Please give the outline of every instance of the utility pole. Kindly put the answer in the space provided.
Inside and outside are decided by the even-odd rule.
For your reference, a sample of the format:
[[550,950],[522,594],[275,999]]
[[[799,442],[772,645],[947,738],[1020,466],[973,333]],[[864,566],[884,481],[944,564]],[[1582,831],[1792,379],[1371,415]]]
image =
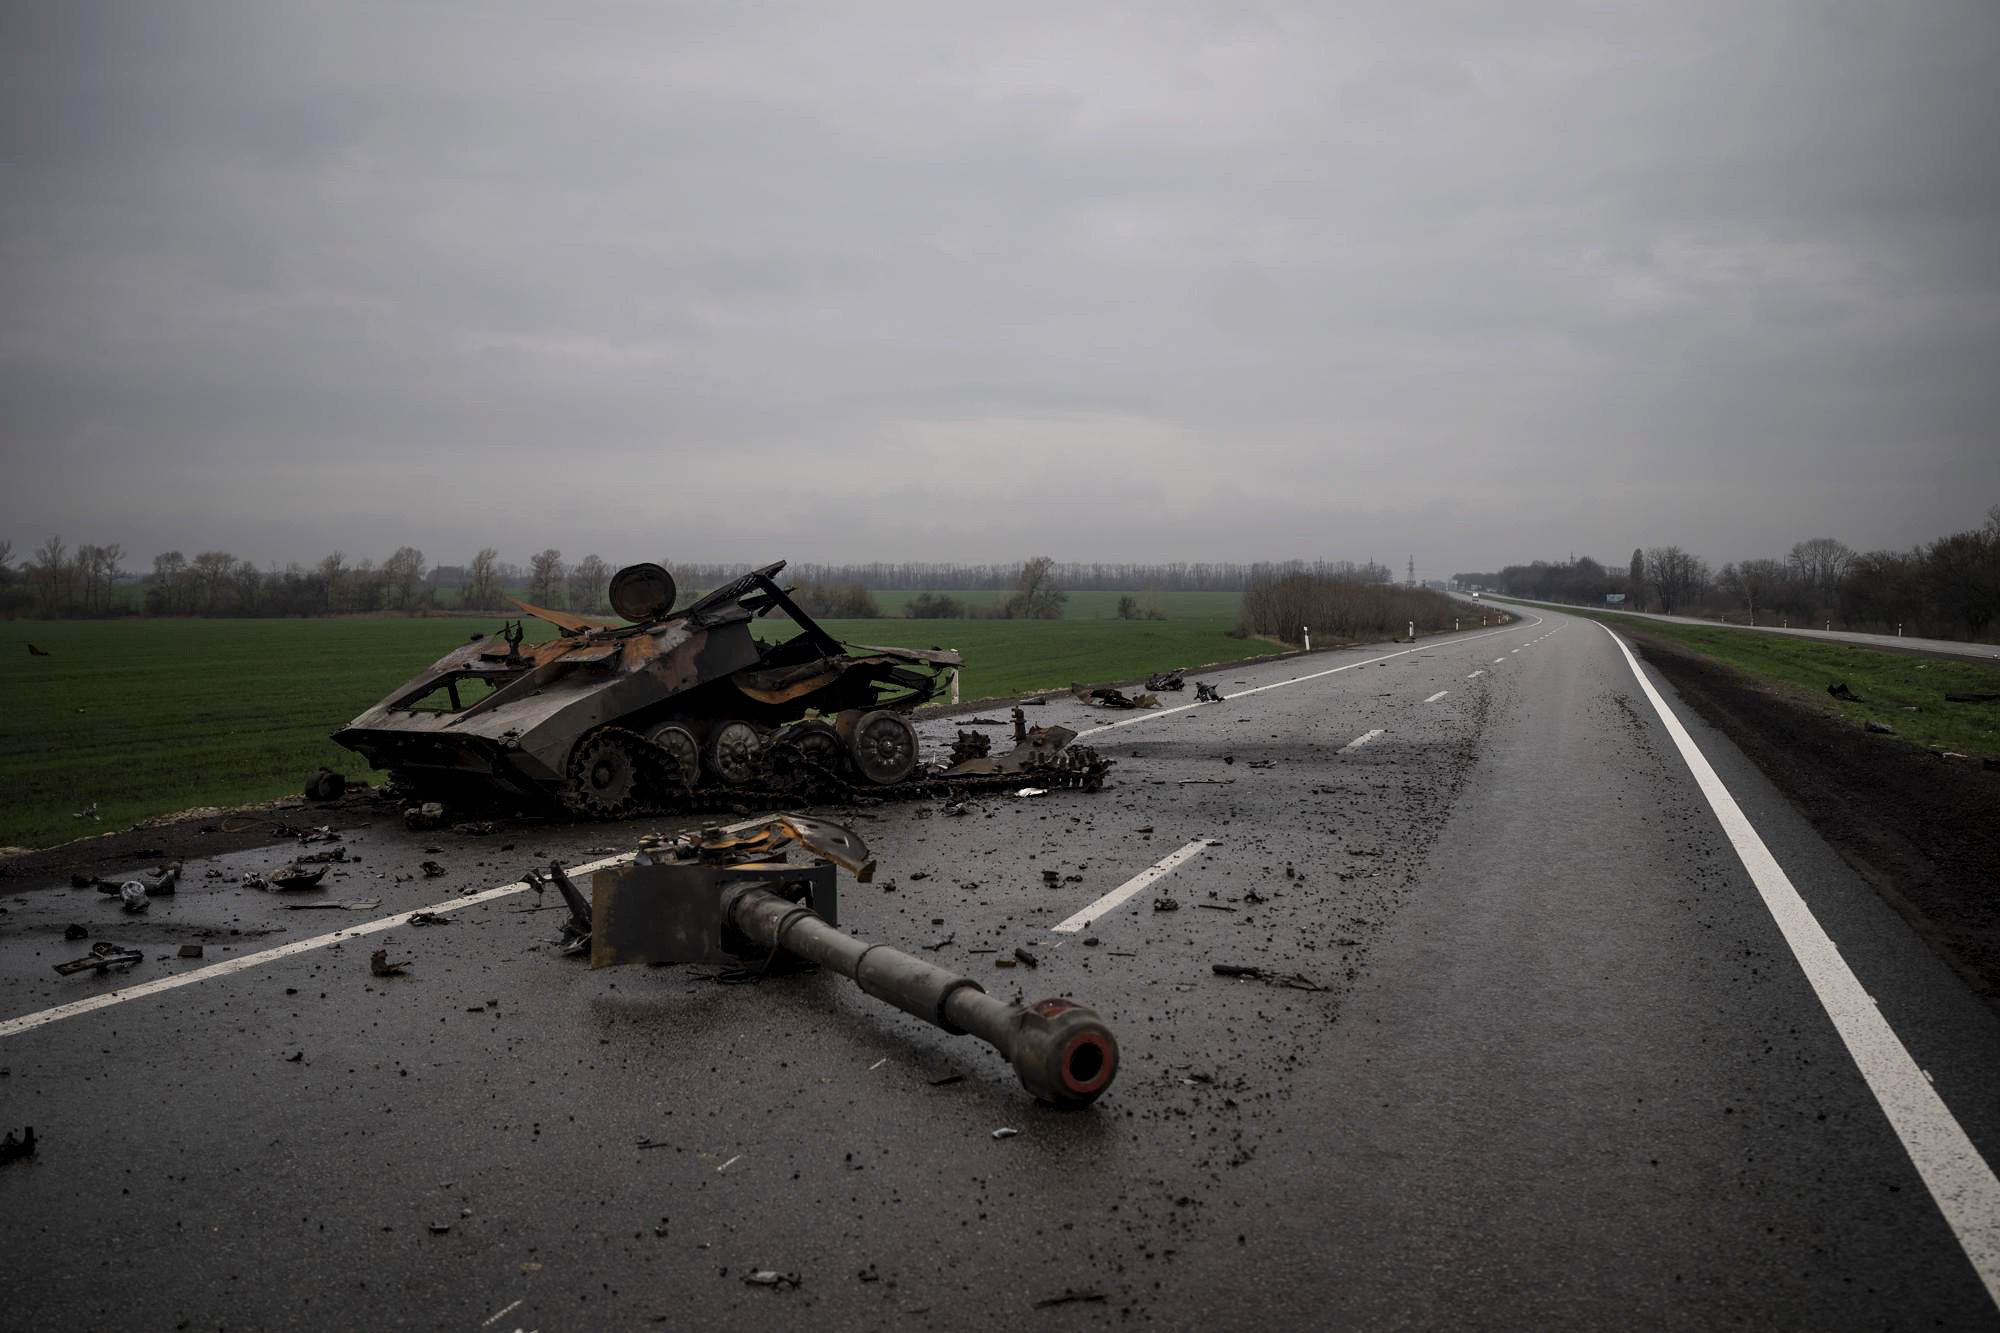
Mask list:
[[1411,553],[1408,563],[1408,569],[1407,586],[1414,588],[1416,585],[1414,570],[1414,557]]

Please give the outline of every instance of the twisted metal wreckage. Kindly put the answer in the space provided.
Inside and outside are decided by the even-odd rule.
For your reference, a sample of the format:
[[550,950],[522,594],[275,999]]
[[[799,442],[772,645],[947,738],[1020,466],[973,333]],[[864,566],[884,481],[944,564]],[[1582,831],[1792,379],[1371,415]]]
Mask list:
[[[628,624],[612,626],[516,601],[522,612],[557,627],[555,638],[530,646],[518,619],[449,653],[332,736],[420,797],[472,808],[559,807],[588,818],[856,798],[907,799],[1005,790],[1031,778],[1036,787],[1098,790],[1111,764],[1064,727],[1026,727],[1016,711],[1014,749],[995,756],[963,732],[949,764],[923,764],[909,712],[947,688],[961,662],[957,652],[844,644],[825,631],[776,581],[783,560],[746,574],[675,611],[676,587],[669,572],[655,563],[626,567],[610,581],[610,604]],[[754,637],[751,624],[773,611],[781,611],[800,631],[773,644]]]

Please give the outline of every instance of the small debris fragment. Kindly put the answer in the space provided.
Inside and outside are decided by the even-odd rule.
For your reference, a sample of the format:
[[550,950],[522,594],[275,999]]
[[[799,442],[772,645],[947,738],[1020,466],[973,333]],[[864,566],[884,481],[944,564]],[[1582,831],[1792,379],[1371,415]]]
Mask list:
[[178,956],[184,959],[198,959],[204,956],[204,946],[198,943],[179,945]]
[[88,938],[89,932],[85,927],[79,924],[71,924],[65,927],[64,940],[73,941]]
[[36,1150],[36,1136],[32,1126],[24,1126],[19,1137],[10,1129],[0,1141],[0,1165],[33,1156]]
[[962,1082],[965,1077],[962,1073],[956,1073],[929,1080],[929,1086],[936,1087],[946,1086]]
[[446,817],[443,805],[437,802],[427,802],[405,808],[403,816],[406,827],[411,830],[418,831],[433,829],[444,825]]
[[1154,900],[1152,905],[1154,912],[1173,912],[1181,909],[1178,901],[1170,897],[1161,897]]
[[1074,1292],[1066,1290],[1061,1296],[1040,1299],[1034,1303],[1034,1308],[1041,1309],[1053,1308],[1075,1303],[1104,1303],[1107,1299],[1105,1294],[1097,1292]]
[[1211,683],[1196,681],[1196,703],[1222,702],[1223,698],[1217,686]]
[[991,1137],[996,1140],[1011,1138],[1019,1135],[1020,1131],[1015,1128],[1003,1126],[992,1131]]
[[123,909],[129,913],[145,912],[151,904],[144,884],[136,880],[124,883],[119,890],[119,895]]
[[408,923],[412,926],[420,927],[431,926],[439,926],[451,924],[451,918],[442,914],[430,911],[420,911],[411,914]]
[[443,877],[447,872],[446,867],[433,860],[426,860],[420,863],[420,868],[425,878]]
[[1861,698],[1852,691],[1846,682],[1842,681],[1828,686],[1828,692],[1831,697],[1839,700],[1853,702],[1864,702]]
[[783,1273],[773,1270],[756,1270],[742,1277],[746,1285],[775,1289],[798,1288],[802,1280],[798,1273]]
[[297,862],[292,862],[273,872],[266,878],[270,887],[281,891],[307,889],[317,887],[326,875],[328,867],[324,862],[309,869]]
[[305,1055],[301,1049],[286,1058],[286,1062],[293,1063],[302,1063]]
[[106,940],[93,945],[91,952],[83,958],[53,965],[54,970],[60,975],[67,975],[86,970],[93,970],[100,973],[113,966],[129,966],[144,961],[143,953],[135,949],[127,949]]
[[371,953],[370,964],[371,973],[377,977],[388,977],[402,975],[411,964],[411,960],[403,960],[391,963],[388,959],[387,948],[378,948]]
[[1872,734],[1895,735],[1894,729],[1886,724],[1870,718],[1864,724],[1865,731]]
[[1037,968],[1039,964],[1038,958],[1024,948],[1016,947],[1013,952],[1014,957],[1022,964],[1031,968]]

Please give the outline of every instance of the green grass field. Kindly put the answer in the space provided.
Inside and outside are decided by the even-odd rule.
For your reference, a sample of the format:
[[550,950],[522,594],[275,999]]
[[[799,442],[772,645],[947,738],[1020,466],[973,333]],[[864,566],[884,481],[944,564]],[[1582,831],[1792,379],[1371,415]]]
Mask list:
[[[498,617],[383,618],[227,620],[13,621],[0,664],[0,780],[7,794],[0,816],[0,844],[40,846],[127,825],[137,819],[198,806],[236,804],[294,794],[321,763],[364,777],[360,758],[332,744],[326,736],[471,634],[498,626]],[[1050,622],[861,620],[827,622],[832,633],[856,643],[958,648],[966,657],[962,698],[1000,697],[1087,681],[1132,678],[1167,667],[1231,660],[1276,650],[1275,645],[1226,637],[1237,617],[1231,609],[1156,621],[1077,619]],[[71,817],[95,801],[100,822]],[[549,627],[529,620],[530,639],[547,638]],[[27,641],[52,654],[31,658]]]
[[[1739,628],[1684,625],[1611,613],[1565,609],[1607,623],[1622,631],[1668,640],[1745,672],[1805,704],[1859,726],[1871,718],[1895,728],[1895,739],[1922,746],[1938,746],[1975,756],[2000,755],[2000,703],[1951,703],[1945,694],[2000,693],[2000,668],[1970,660],[1934,658]],[[1827,693],[1828,686],[1844,681],[1863,703],[1837,701]]]

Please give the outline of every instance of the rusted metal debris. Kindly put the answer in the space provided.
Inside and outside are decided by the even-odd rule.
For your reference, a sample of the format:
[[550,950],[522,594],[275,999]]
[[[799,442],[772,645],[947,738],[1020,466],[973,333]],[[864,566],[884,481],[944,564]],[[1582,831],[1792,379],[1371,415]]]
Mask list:
[[144,961],[144,955],[140,950],[126,948],[107,941],[93,945],[89,954],[81,958],[53,965],[53,969],[60,975],[69,975],[84,971],[95,971],[101,973],[112,967],[128,967]]
[[[983,790],[982,775],[923,763],[909,712],[951,684],[961,660],[956,652],[842,644],[811,618],[776,580],[784,561],[743,576],[675,611],[674,579],[659,565],[630,566],[612,579],[611,600],[628,624],[612,626],[517,601],[522,613],[556,626],[554,639],[528,646],[520,620],[448,654],[333,736],[422,799],[405,818],[415,828],[433,806],[559,808],[588,818],[619,818],[638,813],[727,808],[778,799],[792,805],[825,798],[916,797],[953,785]],[[1040,746],[1053,785],[1096,789],[1110,763],[1084,747],[1064,757]],[[752,636],[753,623],[777,611],[798,630],[773,644]]]
[[[860,838],[844,826],[786,816],[739,835],[716,830],[680,840],[648,839],[633,862],[595,872],[590,906],[592,967],[638,962],[723,964],[751,982],[772,971],[815,964],[848,976],[865,992],[950,1033],[975,1035],[1002,1051],[1028,1091],[1057,1106],[1085,1106],[1110,1085],[1118,1064],[1116,1040],[1092,1010],[1067,999],[1050,999],[1031,1006],[999,1002],[971,980],[890,947],[866,944],[839,931],[836,862],[871,873],[875,863]],[[823,858],[810,866],[787,865],[779,857],[793,843]]]

